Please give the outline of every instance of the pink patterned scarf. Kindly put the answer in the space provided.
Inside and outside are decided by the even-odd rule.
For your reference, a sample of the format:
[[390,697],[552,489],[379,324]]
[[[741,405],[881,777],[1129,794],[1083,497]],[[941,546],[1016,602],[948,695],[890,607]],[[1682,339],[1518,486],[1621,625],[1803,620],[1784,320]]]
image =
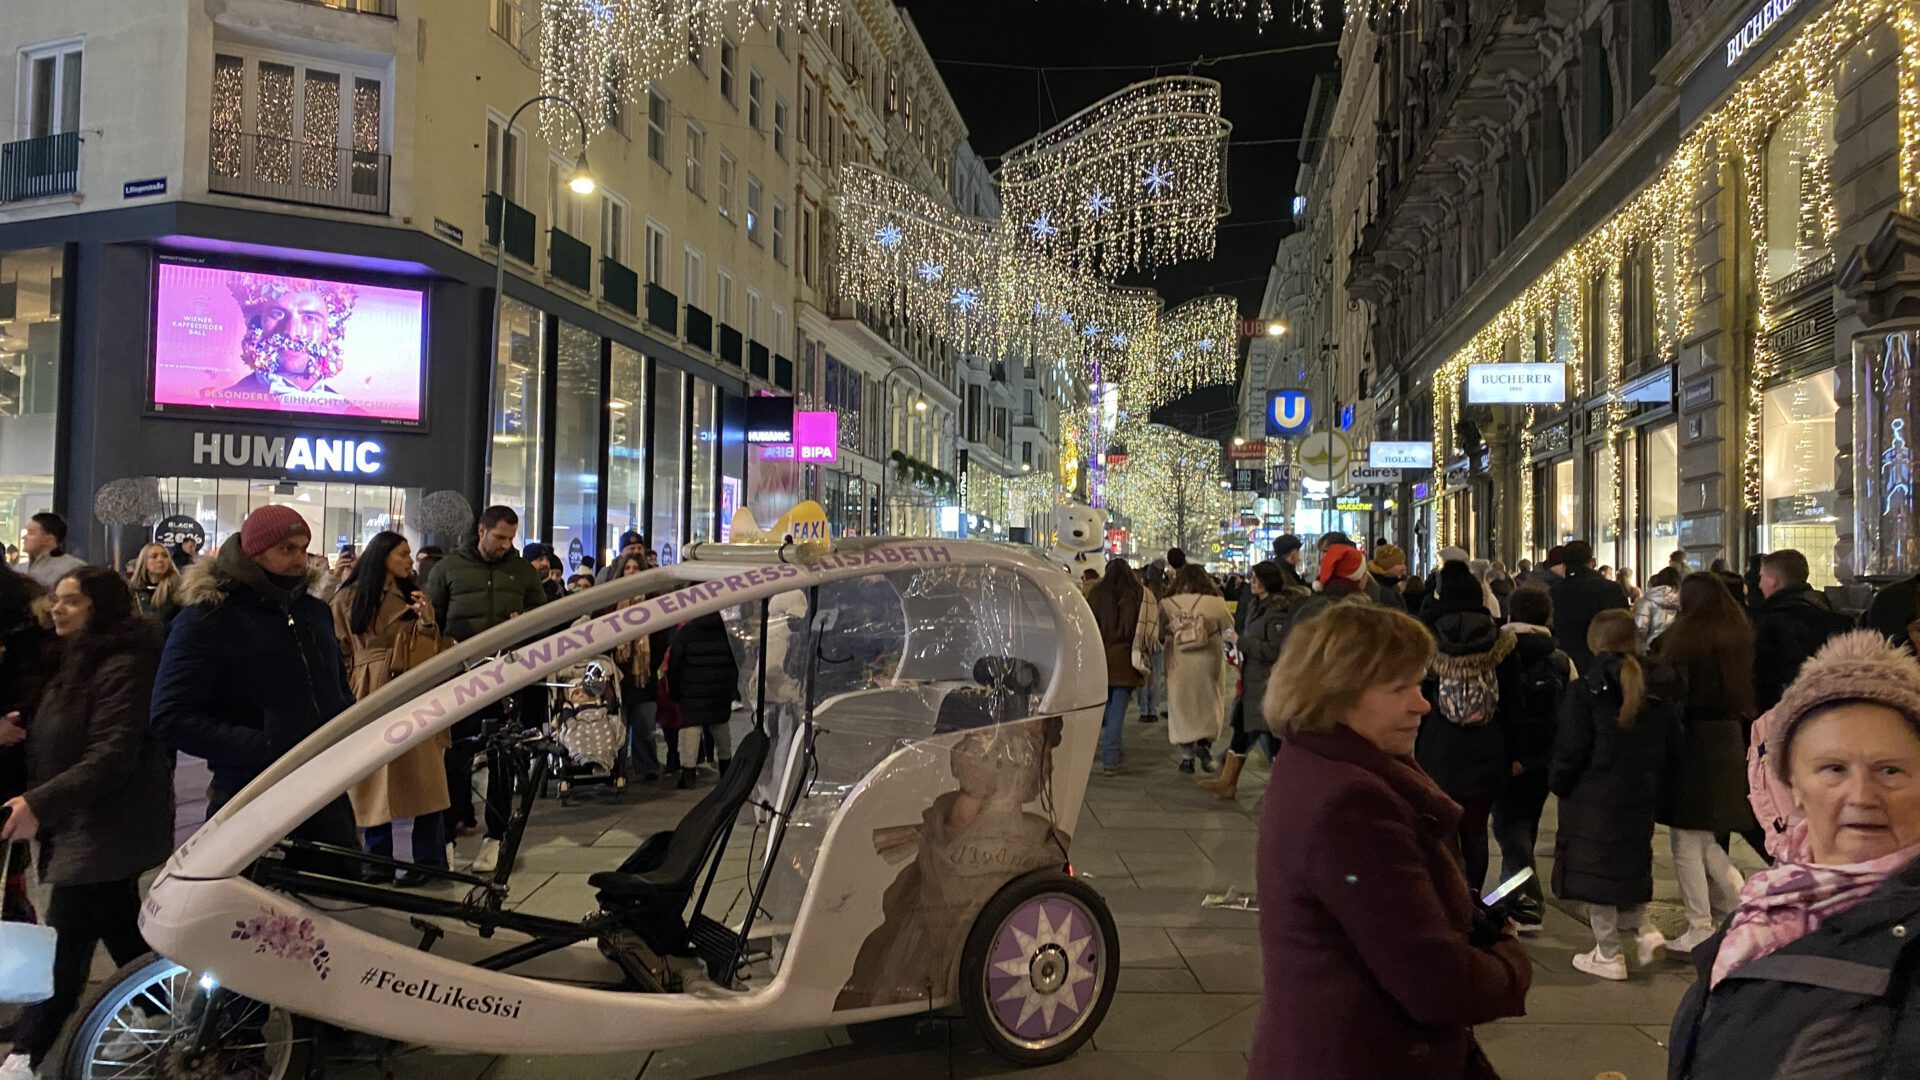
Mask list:
[[1710,986],[1715,986],[1742,965],[1774,952],[1816,930],[1828,920],[1856,906],[1920,854],[1919,844],[1868,862],[1842,865],[1820,865],[1809,862],[1779,865],[1750,877],[1741,891],[1741,900],[1712,967]]

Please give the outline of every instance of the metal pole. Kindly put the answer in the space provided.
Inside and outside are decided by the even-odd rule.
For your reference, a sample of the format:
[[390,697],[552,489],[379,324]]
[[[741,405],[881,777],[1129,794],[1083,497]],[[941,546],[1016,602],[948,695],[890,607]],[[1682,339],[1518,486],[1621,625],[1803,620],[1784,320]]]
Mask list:
[[[507,200],[505,192],[501,190],[498,230],[495,240],[495,276],[492,302],[491,335],[489,345],[487,436],[482,503],[490,504],[492,500],[492,479],[494,468],[494,437],[498,416],[500,345],[505,274],[504,259],[506,238]],[[504,142],[510,136],[520,114],[527,108],[542,101],[550,100],[562,103],[574,112],[580,128],[580,146],[583,157],[587,143],[587,132],[583,114],[568,98],[543,94],[528,100],[515,109],[502,131],[503,151],[500,156],[502,175],[501,188],[506,187],[505,174],[508,164],[504,151]]]

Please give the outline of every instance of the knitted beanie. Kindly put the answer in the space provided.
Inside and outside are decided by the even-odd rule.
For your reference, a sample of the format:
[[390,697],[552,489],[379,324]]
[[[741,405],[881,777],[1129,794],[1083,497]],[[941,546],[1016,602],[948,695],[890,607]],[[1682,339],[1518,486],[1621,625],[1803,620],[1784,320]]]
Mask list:
[[1440,549],[1436,554],[1438,563],[1443,565],[1447,562],[1456,561],[1464,563],[1469,562],[1469,555],[1465,548],[1453,546]]
[[282,504],[269,504],[258,508],[248,515],[241,527],[241,549],[249,558],[256,558],[294,535],[311,537],[311,529],[305,519],[295,508]]
[[1389,573],[1394,570],[1405,567],[1407,562],[1404,552],[1394,544],[1382,544],[1375,548],[1369,569],[1376,574]]
[[1776,736],[1766,740],[1779,776],[1788,778],[1791,744],[1800,724],[1825,706],[1858,701],[1884,705],[1900,713],[1920,736],[1920,663],[1905,647],[1892,645],[1876,630],[1856,630],[1831,638],[1805,664],[1774,710]]
[[1565,562],[1565,547],[1557,545],[1549,549],[1542,565],[1545,569],[1563,566]]

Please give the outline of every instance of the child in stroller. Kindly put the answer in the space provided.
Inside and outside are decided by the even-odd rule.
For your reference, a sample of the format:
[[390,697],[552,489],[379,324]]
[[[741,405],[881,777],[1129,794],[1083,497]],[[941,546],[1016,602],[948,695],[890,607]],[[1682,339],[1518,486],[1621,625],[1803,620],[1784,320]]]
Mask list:
[[562,700],[555,710],[551,724],[551,738],[561,749],[551,774],[557,780],[559,797],[563,806],[569,802],[574,786],[581,784],[610,785],[617,799],[624,799],[630,772],[625,725],[620,708],[618,675],[610,662],[602,657],[596,657],[566,671],[554,684]]

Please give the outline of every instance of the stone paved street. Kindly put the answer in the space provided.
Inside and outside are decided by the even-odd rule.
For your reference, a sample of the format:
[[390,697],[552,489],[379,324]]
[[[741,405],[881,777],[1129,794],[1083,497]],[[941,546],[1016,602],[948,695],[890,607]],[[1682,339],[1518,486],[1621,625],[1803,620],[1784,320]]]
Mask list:
[[[403,1080],[525,1080],[549,1077],[579,1080],[683,1080],[762,1077],[846,1080],[1022,1075],[1034,1078],[1120,1077],[1237,1080],[1243,1076],[1261,982],[1254,913],[1200,908],[1204,893],[1252,886],[1257,804],[1265,780],[1263,763],[1250,764],[1237,805],[1220,801],[1179,774],[1161,727],[1128,720],[1129,776],[1094,779],[1072,849],[1076,869],[1105,895],[1120,926],[1123,957],[1119,996],[1090,1048],[1062,1066],[1027,1073],[1007,1067],[980,1046],[966,1018],[942,1016],[849,1028],[739,1038],[726,1043],[640,1055],[587,1058],[493,1058],[414,1053],[397,1060],[395,1075]],[[1587,1080],[1608,1069],[1637,1080],[1664,1077],[1666,1026],[1692,974],[1682,963],[1667,960],[1619,985],[1573,971],[1569,958],[1592,945],[1580,905],[1554,905],[1543,933],[1528,942],[1536,965],[1528,1017],[1481,1028],[1480,1038],[1505,1080]],[[672,823],[697,794],[641,786],[624,805],[590,797],[567,808],[550,799],[539,804],[516,882],[524,909],[556,917],[574,917],[591,907],[587,874],[617,862],[641,836]],[[1664,835],[1656,838],[1658,894],[1654,918],[1675,935],[1681,923]],[[184,767],[179,780],[183,828],[199,820],[199,773]],[[715,893],[730,898],[743,876],[736,856]],[[328,1075],[371,1079],[379,1074],[364,1065],[340,1063]],[[1551,853],[1551,806],[1540,849]],[[1758,864],[1736,844],[1749,870]]]

